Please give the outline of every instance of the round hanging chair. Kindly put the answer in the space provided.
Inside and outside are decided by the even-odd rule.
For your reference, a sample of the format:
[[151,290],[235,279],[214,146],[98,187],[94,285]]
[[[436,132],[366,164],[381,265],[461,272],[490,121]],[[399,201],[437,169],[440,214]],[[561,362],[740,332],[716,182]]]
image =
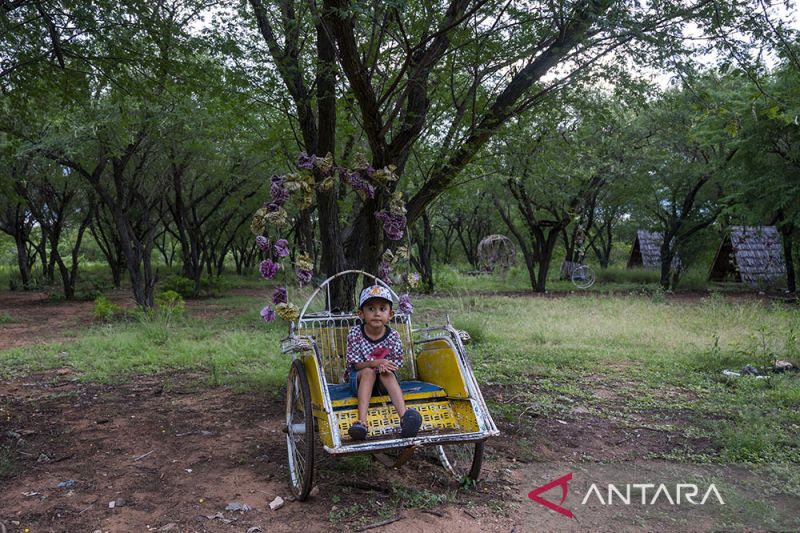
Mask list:
[[516,263],[516,249],[512,241],[507,236],[496,234],[490,235],[481,240],[478,246],[478,253],[479,263],[482,270],[492,271],[496,268],[506,270]]

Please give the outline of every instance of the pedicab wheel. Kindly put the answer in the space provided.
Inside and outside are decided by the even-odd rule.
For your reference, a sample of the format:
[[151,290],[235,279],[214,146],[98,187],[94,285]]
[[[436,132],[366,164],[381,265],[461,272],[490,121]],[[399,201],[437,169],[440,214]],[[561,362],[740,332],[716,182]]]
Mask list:
[[454,476],[461,483],[468,482],[477,483],[480,473],[485,442],[481,442],[464,444],[455,444],[437,447],[439,459],[444,468]]
[[286,425],[290,487],[295,498],[300,501],[305,500],[312,488],[314,463],[314,427],[310,391],[304,367],[300,360],[294,360],[290,369],[287,388],[286,419]]

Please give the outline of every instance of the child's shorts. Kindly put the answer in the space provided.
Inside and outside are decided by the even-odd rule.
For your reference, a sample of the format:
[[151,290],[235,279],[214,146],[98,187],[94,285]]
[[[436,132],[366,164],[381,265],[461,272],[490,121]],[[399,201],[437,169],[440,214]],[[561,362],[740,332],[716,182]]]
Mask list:
[[[350,389],[352,396],[357,397],[358,393],[358,373],[361,371],[354,369],[352,369],[349,375],[349,381]],[[380,381],[380,379],[376,379],[373,387],[372,396],[387,394]],[[395,375],[396,378],[396,372]]]

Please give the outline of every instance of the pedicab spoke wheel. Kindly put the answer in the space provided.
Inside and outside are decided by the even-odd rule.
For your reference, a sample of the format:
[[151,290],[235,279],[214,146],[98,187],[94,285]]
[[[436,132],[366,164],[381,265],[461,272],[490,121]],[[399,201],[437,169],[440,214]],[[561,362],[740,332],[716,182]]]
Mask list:
[[595,275],[593,270],[589,267],[585,265],[581,265],[574,269],[571,278],[573,284],[578,288],[585,289],[591,287],[595,281]]
[[437,447],[438,455],[441,463],[447,471],[451,473],[459,482],[470,481],[474,483],[478,480],[480,473],[485,442],[481,441],[476,443],[459,444],[455,444]]
[[309,386],[304,367],[300,360],[294,360],[290,369],[287,388],[286,419],[286,427],[289,471],[290,475],[290,487],[296,499],[301,501],[306,499],[312,487],[314,462],[314,427]]

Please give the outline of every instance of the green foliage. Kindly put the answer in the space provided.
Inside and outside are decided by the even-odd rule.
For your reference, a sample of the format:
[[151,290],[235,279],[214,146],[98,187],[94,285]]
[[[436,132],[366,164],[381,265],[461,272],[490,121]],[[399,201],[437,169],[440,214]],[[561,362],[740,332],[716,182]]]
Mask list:
[[102,321],[109,322],[118,317],[123,311],[121,307],[111,302],[107,297],[100,295],[94,301],[93,313],[95,318]]
[[659,271],[651,269],[635,268],[630,269],[623,266],[612,266],[606,269],[595,269],[596,279],[596,283],[616,283],[636,285],[655,284],[659,282]]
[[169,327],[172,322],[177,319],[182,319],[185,315],[185,302],[181,295],[174,291],[169,290],[159,293],[155,298],[156,309],[151,316],[166,327]]
[[201,290],[211,296],[219,297],[228,289],[232,286],[226,277],[219,275],[201,278]]
[[178,274],[167,277],[161,284],[161,291],[169,291],[177,293],[184,298],[189,298],[195,296],[196,294],[194,281]]
[[398,506],[402,508],[408,508],[431,509],[445,505],[453,501],[453,497],[446,493],[434,493],[424,489],[419,490],[396,485],[392,487],[392,495]]

